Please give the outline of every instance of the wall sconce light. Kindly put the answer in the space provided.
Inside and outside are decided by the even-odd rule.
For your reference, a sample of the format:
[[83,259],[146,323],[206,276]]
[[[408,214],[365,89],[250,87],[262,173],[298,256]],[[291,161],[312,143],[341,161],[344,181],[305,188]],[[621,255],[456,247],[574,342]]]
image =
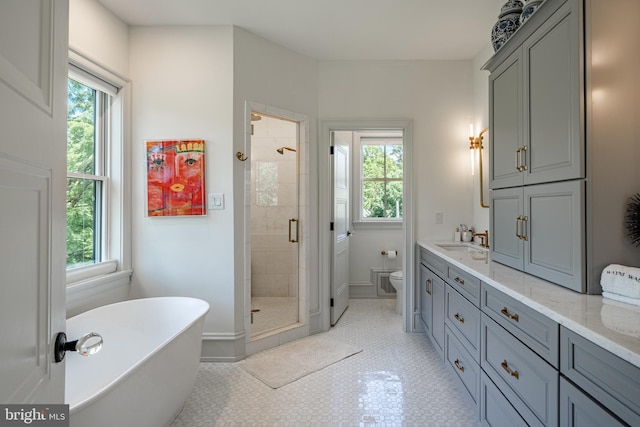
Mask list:
[[470,134],[469,138],[470,144],[469,148],[470,150],[472,176],[475,172],[475,153],[478,149],[479,167],[480,198],[480,203],[481,207],[486,208],[490,207],[484,203],[483,174],[483,158],[482,154],[483,146],[483,135],[490,129],[486,128],[484,129],[475,137],[473,124],[470,124]]

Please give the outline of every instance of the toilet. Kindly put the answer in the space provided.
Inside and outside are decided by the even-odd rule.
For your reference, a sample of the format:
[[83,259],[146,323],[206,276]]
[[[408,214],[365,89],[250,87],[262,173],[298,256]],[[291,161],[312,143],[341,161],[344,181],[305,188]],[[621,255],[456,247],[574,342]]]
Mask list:
[[400,271],[396,271],[390,274],[389,279],[391,284],[396,291],[397,298],[396,301],[396,306],[395,310],[397,314],[402,314],[403,300],[403,290],[404,286],[403,279],[403,272],[401,269]]

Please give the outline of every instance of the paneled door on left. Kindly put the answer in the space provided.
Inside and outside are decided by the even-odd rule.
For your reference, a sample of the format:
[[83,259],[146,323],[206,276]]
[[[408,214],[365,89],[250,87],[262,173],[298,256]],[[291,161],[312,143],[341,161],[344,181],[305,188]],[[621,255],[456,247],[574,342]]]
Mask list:
[[68,0],[1,0],[0,5],[0,137],[0,323],[0,403],[64,403],[64,363],[54,364],[53,349],[56,334],[65,330],[66,148],[66,93],[68,42]]

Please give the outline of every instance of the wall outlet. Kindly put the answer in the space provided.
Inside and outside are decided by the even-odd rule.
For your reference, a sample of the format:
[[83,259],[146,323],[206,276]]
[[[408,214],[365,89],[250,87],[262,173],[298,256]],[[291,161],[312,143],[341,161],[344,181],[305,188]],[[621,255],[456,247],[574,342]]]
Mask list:
[[444,217],[443,211],[439,210],[436,210],[434,214],[435,222],[435,224],[443,224],[443,215]]

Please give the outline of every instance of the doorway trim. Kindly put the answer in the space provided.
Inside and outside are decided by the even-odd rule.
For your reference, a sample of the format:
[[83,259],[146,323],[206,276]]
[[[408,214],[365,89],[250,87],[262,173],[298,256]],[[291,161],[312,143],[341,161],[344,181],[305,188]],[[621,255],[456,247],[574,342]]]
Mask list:
[[251,227],[250,222],[251,216],[251,171],[250,162],[246,162],[244,170],[244,322],[246,342],[246,356],[309,335],[310,314],[308,301],[310,290],[311,277],[310,252],[311,229],[310,190],[309,170],[310,160],[310,128],[308,116],[259,103],[246,101],[244,117],[245,129],[245,150],[243,154],[249,159],[251,155],[251,113],[253,112],[287,120],[298,123],[298,142],[299,158],[298,175],[299,197],[298,201],[299,207],[300,230],[298,247],[298,323],[281,329],[257,338],[252,338],[250,333],[251,327]]
[[403,268],[405,280],[405,288],[403,306],[403,331],[407,332],[415,330],[413,322],[417,302],[414,290],[415,258],[413,204],[412,154],[413,150],[413,121],[409,119],[399,119],[395,120],[326,120],[321,122],[318,163],[320,179],[319,183],[320,265],[319,272],[323,330],[330,330],[330,287],[331,273],[330,268],[331,252],[331,233],[329,227],[332,205],[331,197],[330,158],[330,132],[336,130],[348,131],[373,130],[385,130],[394,129],[403,131],[404,154],[403,159],[404,178],[403,193],[404,214],[402,227],[404,239],[404,245]]

